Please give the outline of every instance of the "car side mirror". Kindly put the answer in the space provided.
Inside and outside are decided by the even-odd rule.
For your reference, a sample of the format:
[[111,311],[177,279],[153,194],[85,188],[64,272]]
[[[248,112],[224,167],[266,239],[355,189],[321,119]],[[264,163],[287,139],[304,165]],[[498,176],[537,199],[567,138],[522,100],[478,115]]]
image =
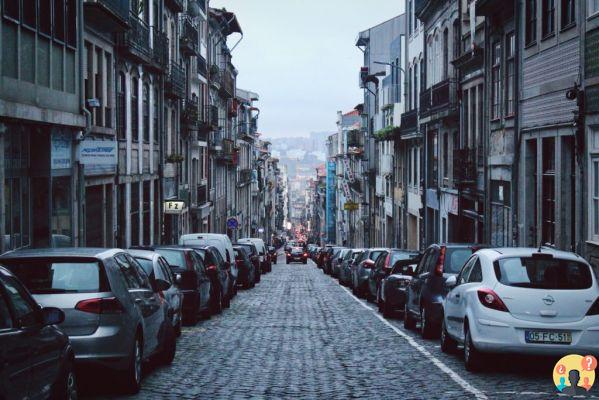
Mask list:
[[156,291],[160,292],[168,290],[171,286],[171,283],[163,279],[156,278],[155,281]]
[[457,276],[453,275],[449,277],[448,277],[445,282],[445,286],[449,289],[451,289],[457,286]]
[[42,310],[43,325],[57,325],[61,323],[65,320],[65,315],[64,311],[58,308],[54,307],[43,307]]

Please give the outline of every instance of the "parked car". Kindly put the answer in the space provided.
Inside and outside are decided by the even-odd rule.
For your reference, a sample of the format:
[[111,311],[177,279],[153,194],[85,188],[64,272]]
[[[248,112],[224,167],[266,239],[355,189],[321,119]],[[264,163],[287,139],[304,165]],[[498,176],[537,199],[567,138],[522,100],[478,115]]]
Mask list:
[[252,243],[237,243],[234,245],[242,247],[246,249],[249,257],[254,267],[255,279],[255,283],[259,283],[261,278],[261,274],[260,259],[256,246]]
[[369,293],[369,286],[368,282],[371,270],[374,267],[377,260],[387,249],[383,248],[374,248],[372,249],[366,249],[352,267],[352,289],[355,296],[362,297],[367,297]]
[[272,264],[276,264],[277,262],[278,256],[276,248],[273,246],[269,246],[268,248],[268,252],[270,256],[270,260]]
[[300,247],[293,247],[290,252],[286,252],[286,263],[289,264],[293,262],[300,262],[304,264],[307,264],[308,256],[306,252]]
[[208,317],[213,314],[219,312],[219,305],[215,304],[215,301],[212,295],[212,284],[201,258],[196,256],[192,248],[177,246],[166,246],[144,248],[147,250],[154,251],[164,258],[167,262],[174,274],[181,277],[177,286],[183,295],[182,311],[183,323],[193,325],[197,323],[199,317]]
[[201,233],[194,234],[190,234],[182,235],[179,240],[179,245],[191,247],[202,245],[212,246],[219,250],[221,256],[225,263],[231,279],[229,288],[233,296],[236,294],[236,283],[238,276],[238,272],[235,260],[235,255],[232,243],[229,237],[225,234]]
[[164,298],[168,306],[168,313],[173,327],[177,336],[180,336],[183,317],[182,316],[183,293],[177,286],[181,284],[182,278],[180,274],[178,280],[166,259],[156,252],[144,250],[129,250],[128,252],[138,261],[149,278],[153,288],[156,288],[156,279],[161,279],[170,283],[170,287],[167,291],[158,292],[160,296]]
[[368,283],[369,291],[368,295],[369,299],[378,300],[380,297],[380,287],[381,281],[389,275],[394,266],[397,261],[409,259],[415,259],[419,257],[419,253],[416,251],[397,249],[391,249],[385,251],[377,260],[374,267],[370,271]]
[[238,276],[237,284],[242,286],[243,288],[248,289],[255,286],[255,277],[254,266],[250,260],[249,256],[250,254],[248,248],[243,246],[236,245],[234,246],[235,256],[235,262],[239,271]]
[[381,313],[386,317],[391,317],[398,311],[404,312],[407,288],[417,267],[418,258],[414,259],[405,259],[396,261],[389,275],[382,279],[377,300],[378,308]]
[[36,394],[36,398],[77,399],[77,388],[74,367],[74,352],[67,335],[56,326],[64,322],[65,314],[61,309],[53,307],[42,307],[36,302],[28,291],[11,272],[0,266],[0,359],[2,363],[0,367],[0,394],[3,399],[30,399],[32,394]]
[[77,364],[92,363],[110,367],[119,372],[118,376],[127,392],[134,393],[139,391],[141,384],[142,361],[156,358],[166,364],[171,363],[175,355],[176,341],[175,334],[168,315],[168,308],[157,292],[169,290],[171,284],[161,279],[156,279],[156,288],[152,286],[142,267],[133,257],[119,249],[62,248],[58,249],[36,249],[12,251],[0,256],[0,260],[28,289],[39,304],[61,308],[65,313],[65,321],[58,326],[69,336]]
[[480,246],[473,244],[433,244],[427,248],[420,261],[408,288],[408,294],[404,312],[404,327],[408,329],[415,328],[416,322],[420,321],[420,332],[424,338],[432,338],[439,334],[443,317],[443,303],[447,290],[444,282],[450,277],[457,275],[466,261]]
[[351,249],[346,248],[342,248],[339,252],[337,252],[334,259],[332,260],[331,265],[331,276],[335,278],[338,278],[339,276],[341,265],[345,256],[350,253],[351,253]]
[[243,238],[238,240],[239,243],[251,243],[255,245],[258,251],[260,259],[261,267],[261,273],[267,273],[272,271],[272,264],[267,254],[267,250],[263,240],[259,238]]
[[347,286],[351,287],[352,282],[351,271],[352,265],[356,260],[360,256],[364,250],[362,249],[353,249],[346,254],[340,268],[339,273],[339,281],[341,285]]
[[[216,312],[220,312],[224,308],[229,308],[233,294],[231,286],[231,280],[228,265],[222,258],[219,251],[214,246],[195,246],[193,249],[200,257],[204,263],[209,277],[210,277],[213,287],[212,297],[214,298],[215,310]],[[220,300],[220,308],[218,305]]]
[[333,262],[338,260],[339,254],[344,248],[339,246],[334,246],[329,248],[328,247],[326,254],[326,259],[323,269],[324,267],[324,272],[329,275],[332,275],[333,266]]
[[448,278],[446,284],[452,288],[445,299],[441,341],[441,349],[446,352],[453,351],[458,343],[464,344],[464,362],[467,370],[477,370],[482,366],[485,353],[503,353],[560,356],[574,353],[581,354],[597,354],[599,350],[596,328],[599,324],[599,285],[590,265],[581,257],[573,253],[544,248],[499,248],[481,250],[470,257],[458,275]]

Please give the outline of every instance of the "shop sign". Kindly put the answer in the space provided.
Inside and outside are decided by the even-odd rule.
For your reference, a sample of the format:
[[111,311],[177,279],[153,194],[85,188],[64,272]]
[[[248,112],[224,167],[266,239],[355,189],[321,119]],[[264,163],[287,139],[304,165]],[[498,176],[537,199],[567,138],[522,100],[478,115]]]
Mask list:
[[51,169],[55,170],[58,169],[67,169],[71,168],[71,162],[72,158],[71,151],[71,147],[72,141],[70,132],[65,132],[57,130],[52,132],[51,137]]
[[86,165],[117,165],[117,141],[85,140],[84,140],[79,144],[79,159],[81,164]]
[[186,205],[184,201],[180,201],[177,200],[173,201],[165,201],[164,204],[164,213],[167,214],[176,214],[174,215],[182,214],[186,209]]

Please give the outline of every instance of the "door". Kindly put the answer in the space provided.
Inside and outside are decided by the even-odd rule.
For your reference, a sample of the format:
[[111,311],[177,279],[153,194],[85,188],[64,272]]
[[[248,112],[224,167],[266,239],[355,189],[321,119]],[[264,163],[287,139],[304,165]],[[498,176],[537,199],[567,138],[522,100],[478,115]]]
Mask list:
[[471,271],[477,260],[480,268],[480,263],[477,256],[472,256],[466,263],[456,280],[456,286],[447,294],[444,308],[447,330],[455,337],[461,337],[461,332],[463,327],[464,315],[464,291]]
[[386,262],[387,257],[390,256],[388,252],[381,253],[376,261],[375,267],[371,270],[370,275],[369,281],[370,291],[373,296],[377,295],[378,288],[382,279],[385,277],[384,266]]
[[419,264],[418,265],[408,288],[408,306],[410,311],[417,313],[419,313],[419,304],[420,294],[422,283],[422,279],[424,279],[427,268],[428,263],[432,255],[432,248],[429,248],[424,254]]
[[206,272],[204,263],[202,259],[196,252],[192,252],[191,255],[193,260],[194,268],[197,274],[198,280],[199,304],[199,309],[204,310],[208,308],[210,299],[211,282]]
[[[166,262],[162,257],[158,257],[158,266],[161,272],[161,275],[171,284],[171,288],[165,292],[165,296],[166,300],[169,304],[170,308],[172,312],[171,318],[178,317],[181,310],[182,304],[182,295],[181,291],[177,288],[175,282],[175,278],[170,268]],[[172,322],[176,322],[174,318]]]

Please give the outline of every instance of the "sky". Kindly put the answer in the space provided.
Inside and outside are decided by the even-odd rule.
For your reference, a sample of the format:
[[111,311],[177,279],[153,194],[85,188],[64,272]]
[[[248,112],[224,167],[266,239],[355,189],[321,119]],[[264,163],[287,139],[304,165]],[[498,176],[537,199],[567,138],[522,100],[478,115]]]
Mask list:
[[[359,69],[362,64],[362,53],[355,45],[358,33],[402,13],[404,8],[404,1],[398,0],[210,0],[210,7],[224,8],[235,13],[243,31],[243,38],[233,52],[233,62],[239,72],[236,86],[259,93],[260,101],[256,104],[260,108],[259,131],[267,138],[295,136],[307,136],[311,132],[336,131],[336,111],[349,112],[362,101],[362,92],[358,86]],[[232,34],[228,41],[230,48],[239,40],[239,34]]]

